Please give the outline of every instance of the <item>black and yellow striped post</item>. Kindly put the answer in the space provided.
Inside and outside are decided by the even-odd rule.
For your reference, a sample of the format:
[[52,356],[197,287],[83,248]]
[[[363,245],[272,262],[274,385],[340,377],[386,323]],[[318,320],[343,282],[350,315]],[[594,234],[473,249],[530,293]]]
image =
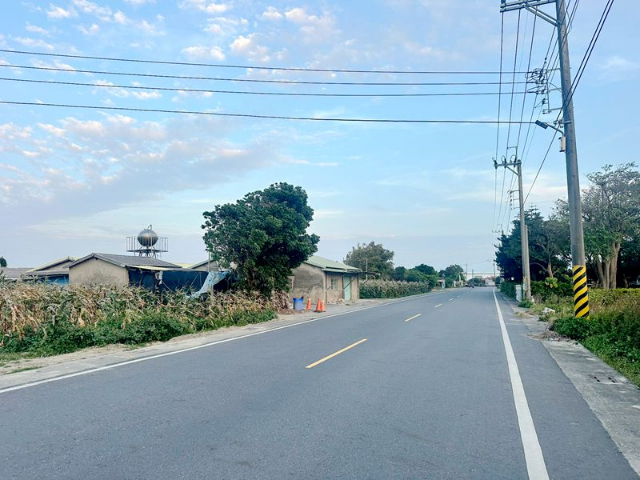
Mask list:
[[589,318],[589,305],[587,281],[586,268],[585,266],[577,265],[573,267],[573,283],[574,305],[574,313],[575,317],[587,319]]

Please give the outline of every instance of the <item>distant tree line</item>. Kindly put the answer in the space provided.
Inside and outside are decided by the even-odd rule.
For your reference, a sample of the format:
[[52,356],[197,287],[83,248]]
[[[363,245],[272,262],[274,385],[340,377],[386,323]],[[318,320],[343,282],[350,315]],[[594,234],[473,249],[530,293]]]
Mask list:
[[[588,276],[604,289],[610,289],[635,283],[640,275],[640,174],[635,163],[627,163],[615,167],[606,164],[601,171],[586,175],[591,184],[582,192],[582,209]],[[525,214],[525,222],[528,228],[532,281],[542,281],[548,278],[559,278],[569,282],[571,260],[568,207],[566,200],[557,200],[555,207],[548,217],[544,218],[536,208],[530,208]],[[522,278],[520,223],[519,218],[513,222],[513,228],[510,233],[501,235],[496,254],[496,262],[504,279],[520,282]]]
[[439,278],[444,278],[448,286],[452,286],[455,281],[465,280],[464,270],[458,265],[450,265],[446,269],[438,271],[432,266],[425,264],[420,264],[412,268],[401,266],[393,267],[394,252],[385,248],[382,244],[378,244],[373,241],[367,244],[359,244],[353,247],[343,260],[345,264],[358,268],[383,280],[390,280],[410,282],[427,282],[432,288],[436,286]]

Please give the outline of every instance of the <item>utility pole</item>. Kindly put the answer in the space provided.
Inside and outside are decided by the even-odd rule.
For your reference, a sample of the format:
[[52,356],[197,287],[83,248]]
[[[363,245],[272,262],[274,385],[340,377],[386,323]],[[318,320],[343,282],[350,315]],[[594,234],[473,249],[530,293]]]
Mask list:
[[502,162],[498,163],[494,158],[494,166],[496,169],[501,166],[510,170],[518,177],[519,206],[520,214],[520,228],[521,240],[523,285],[524,299],[531,300],[531,286],[530,263],[529,253],[528,234],[525,218],[522,173],[522,162],[517,157],[517,149],[515,154],[510,161],[503,157]]
[[[561,78],[563,126],[565,141],[565,149],[570,227],[571,251],[573,272],[574,316],[581,318],[589,318],[589,310],[585,252],[584,245],[577,152],[572,94],[572,83],[569,58],[565,0],[517,0],[511,1],[501,0],[501,13],[524,8],[551,24],[557,29],[559,53],[559,62]],[[556,14],[555,18],[537,8],[548,3],[555,3]]]

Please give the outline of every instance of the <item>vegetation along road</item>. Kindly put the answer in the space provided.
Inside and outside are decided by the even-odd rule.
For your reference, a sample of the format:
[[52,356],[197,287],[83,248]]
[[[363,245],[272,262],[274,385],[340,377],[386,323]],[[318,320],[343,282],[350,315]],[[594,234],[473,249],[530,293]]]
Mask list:
[[586,403],[540,342],[527,336],[527,327],[514,316],[510,307],[489,288],[448,290],[293,326],[229,342],[20,389],[0,391],[0,454],[3,478],[57,479],[118,478],[323,479],[327,478],[560,479],[627,479],[638,478]]

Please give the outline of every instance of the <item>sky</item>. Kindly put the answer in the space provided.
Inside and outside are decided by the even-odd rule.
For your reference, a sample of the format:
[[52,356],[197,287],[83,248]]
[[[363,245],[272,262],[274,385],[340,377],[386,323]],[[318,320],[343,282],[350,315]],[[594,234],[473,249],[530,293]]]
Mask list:
[[[340,122],[319,119],[471,120],[492,121],[499,119],[555,121],[560,105],[559,72],[551,73],[549,95],[521,94],[536,89],[524,73],[553,63],[552,27],[526,11],[500,14],[498,0],[251,1],[247,0],[87,0],[15,1],[3,4],[0,31],[0,100],[27,104],[0,104],[0,253],[13,267],[32,267],[63,256],[81,257],[92,252],[125,253],[125,238],[150,225],[169,242],[165,260],[187,263],[205,259],[201,213],[279,181],[303,186],[316,213],[309,231],[320,235],[318,255],[340,261],[356,244],[374,241],[395,252],[394,263],[408,268],[424,262],[441,269],[454,262],[476,272],[492,272],[497,231],[508,230],[517,211],[512,174],[493,167],[493,157],[522,158],[527,204],[548,214],[557,198],[566,198],[565,158],[554,142],[534,184],[537,173],[554,133],[531,125]],[[637,161],[640,60],[640,3],[635,0],[615,1],[574,96],[581,186],[587,186],[586,174],[606,165]],[[570,62],[575,76],[607,1],[584,0],[577,5],[569,36]],[[202,64],[184,65],[57,57],[50,54]],[[324,96],[258,95],[254,93],[370,94],[379,96]],[[317,121],[220,116],[215,114],[303,117]],[[381,96],[381,94],[462,93],[466,95]],[[360,73],[335,70],[393,70],[401,73]],[[410,72],[494,72],[490,73],[439,74]],[[276,70],[272,67],[302,68],[308,71]],[[157,113],[112,108],[165,110]]]

